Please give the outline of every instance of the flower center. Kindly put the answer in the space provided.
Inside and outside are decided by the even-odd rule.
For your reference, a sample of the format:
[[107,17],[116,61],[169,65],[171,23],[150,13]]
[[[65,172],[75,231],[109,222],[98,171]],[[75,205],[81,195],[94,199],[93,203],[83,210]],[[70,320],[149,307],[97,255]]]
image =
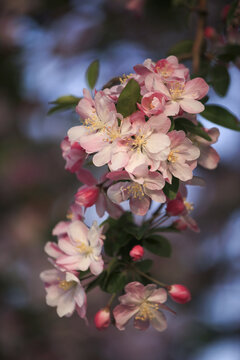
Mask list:
[[172,73],[173,71],[171,65],[167,64],[166,65],[159,67],[161,66],[157,66],[156,69],[159,74],[160,72],[160,75],[164,78],[165,78],[169,77]]
[[99,130],[101,131],[105,129],[105,127],[106,127],[104,123],[100,121],[100,119],[96,116],[98,115],[92,115],[92,116],[84,120],[84,125],[90,129],[90,130],[95,131]]
[[170,162],[175,163],[177,161],[178,157],[176,154],[177,153],[180,151],[176,150],[171,150],[168,156],[168,159],[166,159]]
[[116,139],[120,138],[121,134],[120,135],[120,130],[119,128],[115,128],[107,127],[106,129],[107,139],[104,140],[111,143],[114,142]]
[[194,210],[194,206],[193,203],[191,203],[187,201],[186,200],[184,197],[184,204],[188,212],[192,212],[190,211]]
[[85,255],[89,255],[93,253],[93,249],[90,246],[83,243],[80,244],[76,246],[78,250],[80,253],[84,253]]
[[154,318],[154,314],[153,310],[157,310],[159,309],[159,305],[156,303],[151,303],[147,301],[144,301],[141,305],[137,314],[135,318],[137,320],[146,321],[147,319],[151,319],[150,320]]
[[127,186],[128,195],[136,199],[137,197],[140,201],[145,195],[144,190],[144,185],[138,184],[140,183],[132,182],[131,184]]
[[62,281],[59,281],[59,285],[58,283],[59,288],[63,289],[65,291],[69,290],[71,288],[75,285],[75,281],[71,280],[73,281],[60,280]]
[[184,84],[183,82],[179,82],[178,81],[170,83],[170,86],[169,91],[173,100],[177,100],[181,99],[181,96],[184,89]]
[[147,140],[145,136],[146,135],[139,134],[135,136],[135,138],[132,143],[132,150],[138,150],[136,151],[140,152],[145,148],[147,141]]

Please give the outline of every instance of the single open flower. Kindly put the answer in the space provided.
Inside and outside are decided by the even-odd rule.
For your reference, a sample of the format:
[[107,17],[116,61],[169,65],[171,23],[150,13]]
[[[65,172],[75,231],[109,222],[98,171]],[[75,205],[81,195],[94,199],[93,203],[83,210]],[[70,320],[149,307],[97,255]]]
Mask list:
[[120,330],[124,330],[127,323],[134,316],[134,327],[140,330],[145,330],[149,327],[150,323],[156,330],[161,331],[165,330],[167,326],[165,315],[160,311],[161,308],[168,309],[166,306],[162,305],[167,299],[167,293],[165,289],[161,288],[157,289],[155,284],[150,284],[145,286],[138,282],[131,282],[125,286],[125,290],[126,294],[118,298],[121,304],[116,306],[113,311],[113,313],[116,323],[116,327]]

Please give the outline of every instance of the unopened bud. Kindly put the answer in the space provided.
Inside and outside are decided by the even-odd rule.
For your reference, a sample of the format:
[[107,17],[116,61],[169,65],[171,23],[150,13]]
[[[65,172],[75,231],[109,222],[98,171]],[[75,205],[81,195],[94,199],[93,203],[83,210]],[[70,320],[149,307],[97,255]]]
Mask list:
[[179,284],[170,285],[168,291],[172,299],[176,302],[182,304],[189,302],[191,299],[191,294],[189,290],[184,286]]
[[204,30],[204,36],[208,39],[212,39],[216,37],[216,31],[213,27],[209,26],[207,26]]
[[90,207],[94,204],[95,204],[98,198],[99,194],[99,188],[95,186],[86,186],[84,185],[78,189],[78,191],[75,196],[76,203],[77,203],[82,206],[86,207]]
[[95,325],[98,330],[103,330],[107,328],[110,324],[111,321],[110,316],[110,311],[108,307],[101,309],[95,314],[94,321]]
[[132,258],[134,262],[135,261],[139,260],[143,257],[144,251],[143,247],[141,245],[137,245],[133,247],[129,254]]
[[166,210],[167,214],[171,216],[175,216],[179,215],[185,211],[185,205],[182,197],[181,196],[177,196],[174,200],[169,200],[167,204]]

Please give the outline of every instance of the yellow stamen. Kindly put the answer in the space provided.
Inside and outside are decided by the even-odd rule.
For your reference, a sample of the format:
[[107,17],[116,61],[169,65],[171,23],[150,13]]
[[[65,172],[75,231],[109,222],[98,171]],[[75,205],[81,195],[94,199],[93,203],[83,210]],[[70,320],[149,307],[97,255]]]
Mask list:
[[92,116],[84,120],[84,125],[90,129],[95,131],[99,130],[101,131],[105,129],[106,127],[106,125],[101,121],[100,120],[96,115],[92,115]]
[[132,143],[132,150],[138,150],[136,151],[140,152],[145,148],[147,141],[147,140],[144,135],[140,134],[139,134],[135,136],[135,138]]
[[121,83],[122,84],[123,84],[132,76],[134,75],[131,73],[129,75],[123,74],[121,78],[120,76],[119,79]]
[[59,287],[60,288],[64,290],[65,291],[69,290],[69,289],[75,285],[75,281],[71,281],[61,280],[58,285]]
[[[80,243],[80,244],[76,246],[78,250],[80,253],[84,253],[86,255],[92,254],[93,250],[90,246],[83,243]],[[78,242],[80,242],[79,240]]]
[[136,199],[137,197],[140,201],[145,195],[144,190],[144,185],[138,184],[140,183],[132,182],[131,184],[127,186],[128,195],[131,196]]
[[184,204],[188,212],[192,212],[190,211],[194,210],[194,206],[193,203],[191,203],[187,201],[186,200],[184,197]]
[[147,319],[151,319],[150,320],[154,318],[154,311],[152,310],[157,310],[159,309],[159,305],[156,303],[151,303],[147,301],[144,301],[141,305],[138,312],[136,317],[134,318],[137,320],[146,321]]
[[73,214],[74,213],[70,212],[66,215],[66,217],[68,220],[72,220],[73,218]]
[[170,66],[166,64],[166,65],[160,68],[158,65],[156,68],[157,72],[161,74],[160,75],[164,78],[165,78],[169,77],[172,73],[173,72],[171,66]]
[[172,82],[170,85],[169,91],[173,100],[177,100],[181,99],[181,96],[184,89],[184,84],[181,82],[175,81],[177,82]]
[[178,156],[175,154],[179,152],[179,150],[171,150],[168,156],[168,159],[166,159],[170,162],[175,163],[177,161],[178,157]]

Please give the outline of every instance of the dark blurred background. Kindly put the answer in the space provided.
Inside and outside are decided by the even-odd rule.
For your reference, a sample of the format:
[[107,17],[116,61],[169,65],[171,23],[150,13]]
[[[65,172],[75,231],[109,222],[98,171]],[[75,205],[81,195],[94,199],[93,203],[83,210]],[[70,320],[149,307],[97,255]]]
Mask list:
[[[50,267],[43,250],[44,244],[51,239],[51,229],[60,219],[64,219],[66,211],[78,186],[74,176],[65,171],[59,145],[68,128],[79,121],[73,112],[56,113],[47,117],[48,102],[66,94],[81,96],[85,81],[85,72],[90,62],[96,58],[100,59],[100,77],[97,85],[99,89],[112,77],[131,72],[134,65],[149,57],[155,60],[166,56],[167,50],[179,40],[194,38],[196,17],[177,4],[182,1],[72,0],[0,0],[0,190],[1,202],[0,233],[0,360],[77,360],[144,359],[179,360],[240,360],[240,179],[240,133],[222,128],[219,142],[215,147],[221,155],[221,163],[216,171],[199,170],[199,174],[205,178],[207,183],[205,188],[190,190],[190,200],[195,202],[194,216],[202,229],[201,234],[187,233],[171,236],[173,255],[172,259],[156,258],[153,274],[166,283],[183,283],[192,290],[193,301],[187,305],[168,304],[177,311],[177,316],[168,316],[169,328],[162,334],[151,329],[144,333],[130,327],[123,333],[113,328],[101,333],[95,330],[92,318],[95,312],[106,304],[106,296],[95,289],[89,295],[89,328],[76,314],[71,318],[58,319],[55,308],[46,307],[44,287],[39,279],[39,273]],[[240,119],[240,70],[231,63],[229,70],[231,82],[227,95],[221,99],[211,90],[209,102],[222,104],[228,108]],[[208,24],[221,32],[223,25],[221,18],[222,8],[230,1],[208,0]],[[88,210],[87,221],[91,221],[95,214]]]

